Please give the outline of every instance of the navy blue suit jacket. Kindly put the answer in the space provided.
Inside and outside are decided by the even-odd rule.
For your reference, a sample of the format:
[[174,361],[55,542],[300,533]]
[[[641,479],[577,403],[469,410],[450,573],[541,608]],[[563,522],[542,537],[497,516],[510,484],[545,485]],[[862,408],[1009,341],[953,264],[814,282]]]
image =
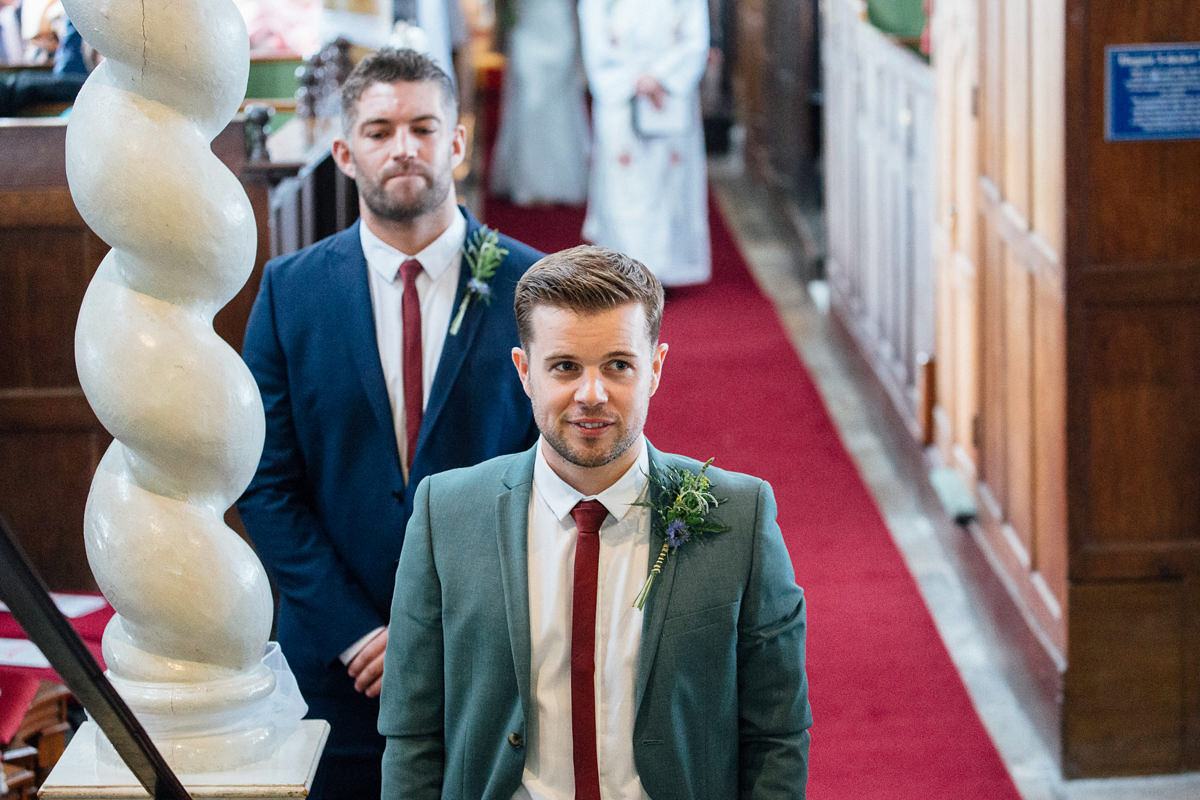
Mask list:
[[[244,525],[279,594],[276,635],[314,716],[332,721],[329,750],[383,750],[375,728],[378,703],[355,692],[338,655],[371,630],[388,623],[395,573],[416,486],[426,475],[528,448],[537,438],[530,407],[509,355],[518,340],[512,307],[515,281],[542,254],[508,237],[499,237],[509,253],[491,282],[491,303],[471,302],[457,335],[447,335],[422,422],[409,482],[405,485],[377,343],[366,265],[357,224],[295,253],[269,261],[246,330],[242,354],[260,387],[266,415],[266,438],[259,469],[238,505]],[[464,261],[454,306],[456,312],[471,274]],[[463,208],[471,236],[480,224]]]

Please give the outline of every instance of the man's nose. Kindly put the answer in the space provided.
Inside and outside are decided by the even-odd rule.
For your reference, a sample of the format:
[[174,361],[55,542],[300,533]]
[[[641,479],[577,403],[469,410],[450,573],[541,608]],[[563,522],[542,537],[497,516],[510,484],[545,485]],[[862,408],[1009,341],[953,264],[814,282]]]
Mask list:
[[397,157],[404,158],[412,158],[416,156],[418,148],[417,138],[408,131],[403,129],[398,129],[393,138],[393,143],[394,153]]
[[584,373],[577,389],[575,398],[577,402],[583,405],[597,405],[607,402],[607,393],[602,374],[597,370]]

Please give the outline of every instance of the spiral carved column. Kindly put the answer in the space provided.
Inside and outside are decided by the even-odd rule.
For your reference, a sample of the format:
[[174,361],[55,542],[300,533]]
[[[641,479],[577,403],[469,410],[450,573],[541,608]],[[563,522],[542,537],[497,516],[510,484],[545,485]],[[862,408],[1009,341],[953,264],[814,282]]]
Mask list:
[[243,97],[248,73],[248,38],[241,15],[230,0],[64,0],[69,18],[105,59],[87,80],[72,111],[66,142],[67,174],[73,198],[84,220],[110,247],[83,299],[76,331],[76,361],[81,385],[99,420],[116,439],[100,461],[86,505],[85,534],[88,559],[100,589],[117,612],[102,639],[110,679],[177,770],[185,773],[230,769],[268,756],[304,713],[286,665],[275,669],[268,643],[273,611],[266,573],[252,550],[222,519],[252,477],[264,442],[263,410],[256,385],[241,359],[212,329],[213,316],[243,286],[253,267],[257,234],[251,206],[238,180],[211,151],[210,142],[234,116]]

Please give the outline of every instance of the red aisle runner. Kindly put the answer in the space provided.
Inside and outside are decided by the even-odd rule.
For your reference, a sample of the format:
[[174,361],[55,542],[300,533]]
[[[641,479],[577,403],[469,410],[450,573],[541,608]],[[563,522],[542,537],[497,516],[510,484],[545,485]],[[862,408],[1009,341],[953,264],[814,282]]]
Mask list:
[[[660,388],[652,403],[646,432],[656,447],[705,459],[715,455],[717,466],[752,473],[770,481],[777,496],[780,523],[809,604],[808,664],[814,717],[809,797],[821,800],[1018,800],[1019,796],[974,709],[913,581],[815,388],[767,298],[758,289],[718,211],[710,204],[715,276],[711,284],[670,292],[661,339],[671,344]],[[489,198],[484,208],[487,224],[545,251],[578,244],[583,211],[573,208],[523,209]]]

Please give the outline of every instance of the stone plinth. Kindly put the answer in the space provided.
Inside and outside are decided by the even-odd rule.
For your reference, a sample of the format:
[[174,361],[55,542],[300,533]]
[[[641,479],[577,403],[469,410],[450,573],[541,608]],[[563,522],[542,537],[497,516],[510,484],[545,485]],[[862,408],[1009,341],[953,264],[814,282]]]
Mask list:
[[[180,779],[193,798],[220,800],[271,800],[306,797],[329,731],[328,723],[318,720],[302,720],[298,727],[270,758],[231,771],[188,774],[180,774]],[[97,736],[104,736],[94,722],[88,721],[77,732],[40,790],[42,800],[145,800],[148,794],[124,765],[111,765],[98,753]]]

